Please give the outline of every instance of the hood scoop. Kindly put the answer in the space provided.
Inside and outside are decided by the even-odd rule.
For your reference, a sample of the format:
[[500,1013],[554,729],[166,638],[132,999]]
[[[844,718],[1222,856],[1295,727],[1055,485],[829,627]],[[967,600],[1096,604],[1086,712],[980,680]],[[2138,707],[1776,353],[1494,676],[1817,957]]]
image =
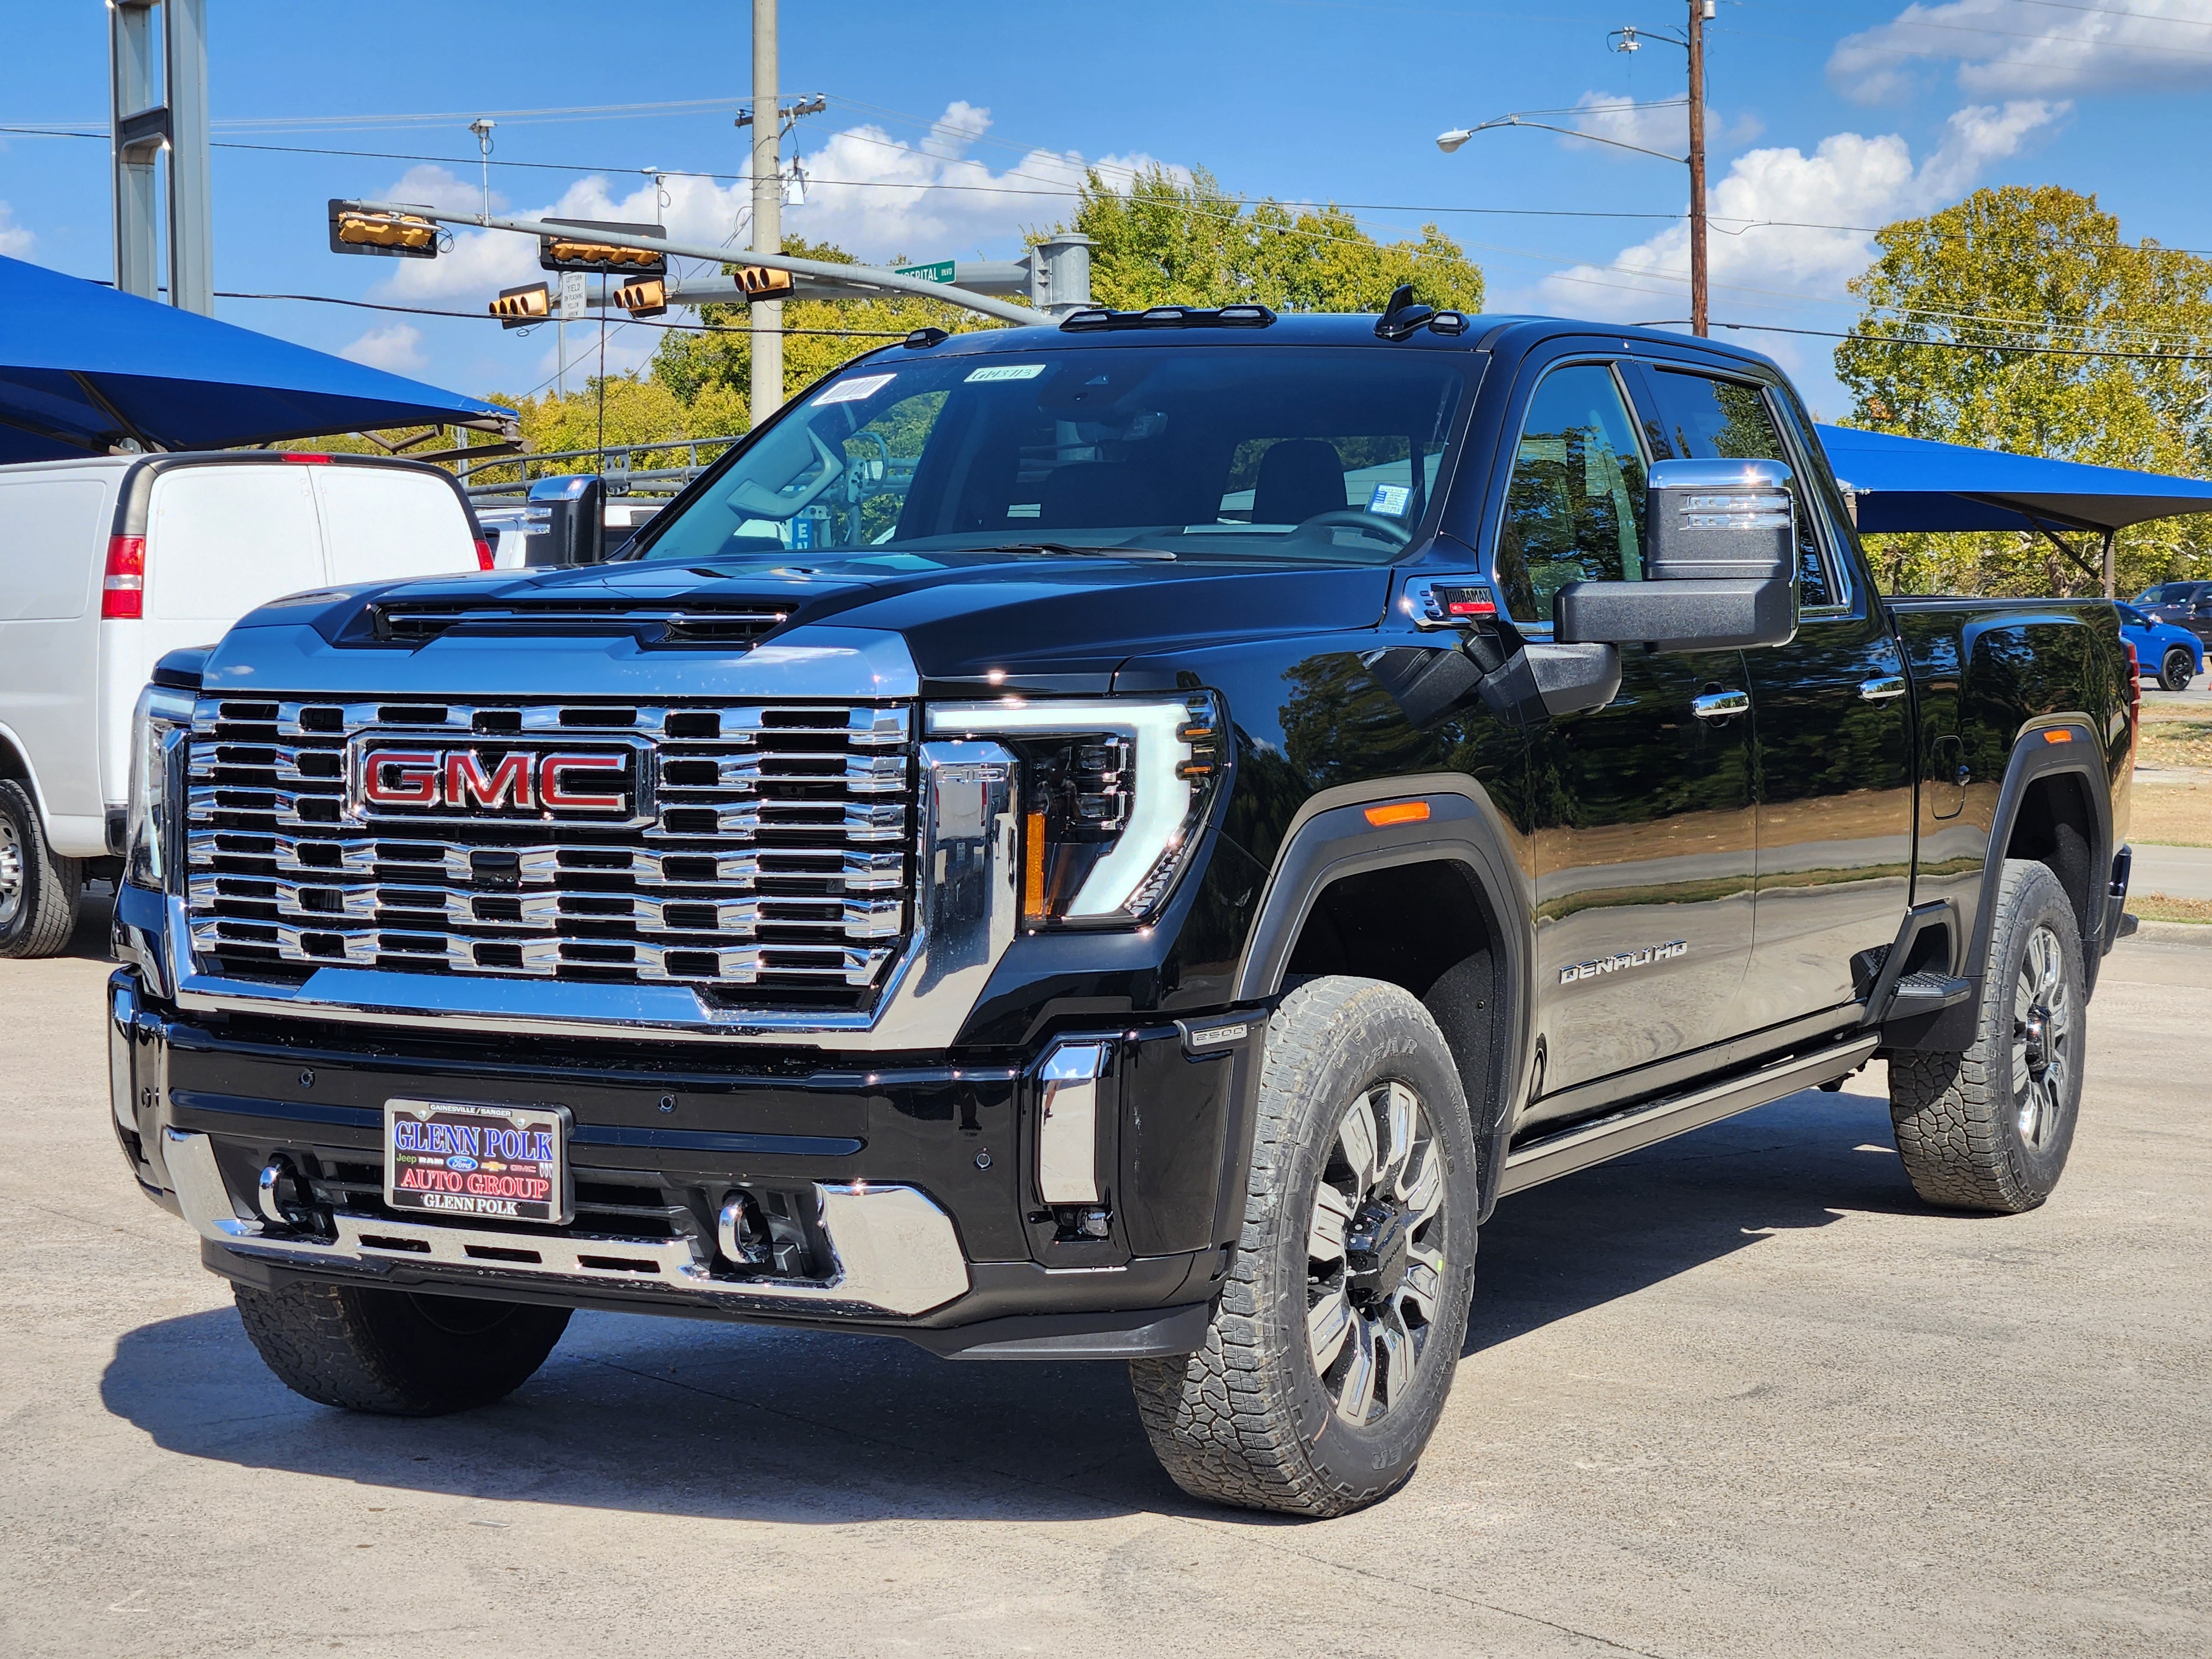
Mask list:
[[788,622],[792,609],[767,603],[708,608],[569,600],[526,604],[485,605],[392,599],[367,605],[353,633],[356,641],[415,647],[450,635],[465,637],[630,635],[644,646],[695,646],[745,650]]

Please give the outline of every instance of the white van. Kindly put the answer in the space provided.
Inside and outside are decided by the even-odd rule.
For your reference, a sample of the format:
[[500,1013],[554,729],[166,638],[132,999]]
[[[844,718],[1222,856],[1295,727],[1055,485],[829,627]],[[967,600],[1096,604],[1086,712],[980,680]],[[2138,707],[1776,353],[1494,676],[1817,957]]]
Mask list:
[[0,467],[0,957],[51,955],[67,941],[83,881],[121,852],[132,708],[157,659],[174,648],[214,643],[246,611],[283,595],[329,585],[489,568],[490,551],[454,478],[432,465],[378,458],[276,451],[104,457]]

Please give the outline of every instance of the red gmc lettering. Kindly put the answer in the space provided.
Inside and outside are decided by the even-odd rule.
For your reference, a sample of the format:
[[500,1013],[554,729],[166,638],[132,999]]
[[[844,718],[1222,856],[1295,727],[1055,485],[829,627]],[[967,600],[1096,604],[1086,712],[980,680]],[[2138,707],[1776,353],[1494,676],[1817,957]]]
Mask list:
[[445,766],[445,803],[457,808],[475,805],[495,809],[505,806],[526,809],[533,805],[530,755],[514,751],[505,756],[487,778],[476,755],[469,750],[448,753]]
[[440,801],[439,755],[429,751],[382,750],[371,752],[365,759],[362,794],[365,803],[382,806],[434,806]]
[[539,763],[539,799],[546,808],[556,811],[627,811],[629,804],[625,793],[598,794],[571,790],[562,781],[564,775],[585,772],[622,773],[626,767],[623,757],[611,754],[552,753],[544,756]]

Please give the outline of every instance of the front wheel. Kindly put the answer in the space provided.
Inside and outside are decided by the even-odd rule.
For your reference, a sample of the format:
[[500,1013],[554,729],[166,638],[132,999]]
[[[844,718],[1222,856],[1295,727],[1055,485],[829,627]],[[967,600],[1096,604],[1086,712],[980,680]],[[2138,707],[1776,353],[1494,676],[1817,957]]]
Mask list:
[[2161,688],[2170,692],[2178,692],[2186,690],[2193,677],[2195,665],[2192,653],[2185,647],[2177,645],[2169,647],[2163,658],[2158,680]]
[[1152,1446],[1171,1477],[1192,1496],[1236,1506],[1312,1516],[1346,1515],[1385,1497],[1408,1480],[1441,1415],[1466,1334],[1476,1242],[1475,1154],[1463,1091],[1446,1042],[1425,1008],[1406,990],[1380,981],[1334,976],[1310,981],[1287,995],[1269,1024],[1245,1218],[1235,1264],[1200,1350],[1192,1355],[1133,1362],[1133,1389]]
[[247,1334],[270,1370],[291,1389],[321,1404],[380,1415],[437,1416],[490,1403],[511,1393],[544,1364],[571,1316],[568,1309],[349,1285],[295,1284],[270,1291],[234,1284],[234,1298]]

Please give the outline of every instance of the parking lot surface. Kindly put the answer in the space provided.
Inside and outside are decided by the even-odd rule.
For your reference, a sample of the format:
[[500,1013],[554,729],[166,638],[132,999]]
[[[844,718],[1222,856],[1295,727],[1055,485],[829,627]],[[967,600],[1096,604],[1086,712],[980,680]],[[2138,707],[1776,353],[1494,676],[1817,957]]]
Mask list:
[[948,1364],[894,1340],[581,1314],[541,1375],[500,1407],[434,1422],[349,1418],[291,1396],[261,1366],[189,1234],[134,1192],[107,1128],[99,938],[88,925],[72,959],[0,965],[0,1651],[10,1655],[859,1654],[1857,1655],[2199,1654],[2212,1650],[2212,951],[2127,943],[2110,960],[2091,1018],[2087,1095],[2069,1176],[2046,1207],[2020,1218],[1963,1218],[1919,1206],[1891,1150],[1878,1069],[1507,1201],[1485,1232],[1472,1332],[1443,1427],[1410,1486],[1362,1516],[1305,1525],[1210,1510],[1186,1502],[1151,1462],[1119,1366]]

